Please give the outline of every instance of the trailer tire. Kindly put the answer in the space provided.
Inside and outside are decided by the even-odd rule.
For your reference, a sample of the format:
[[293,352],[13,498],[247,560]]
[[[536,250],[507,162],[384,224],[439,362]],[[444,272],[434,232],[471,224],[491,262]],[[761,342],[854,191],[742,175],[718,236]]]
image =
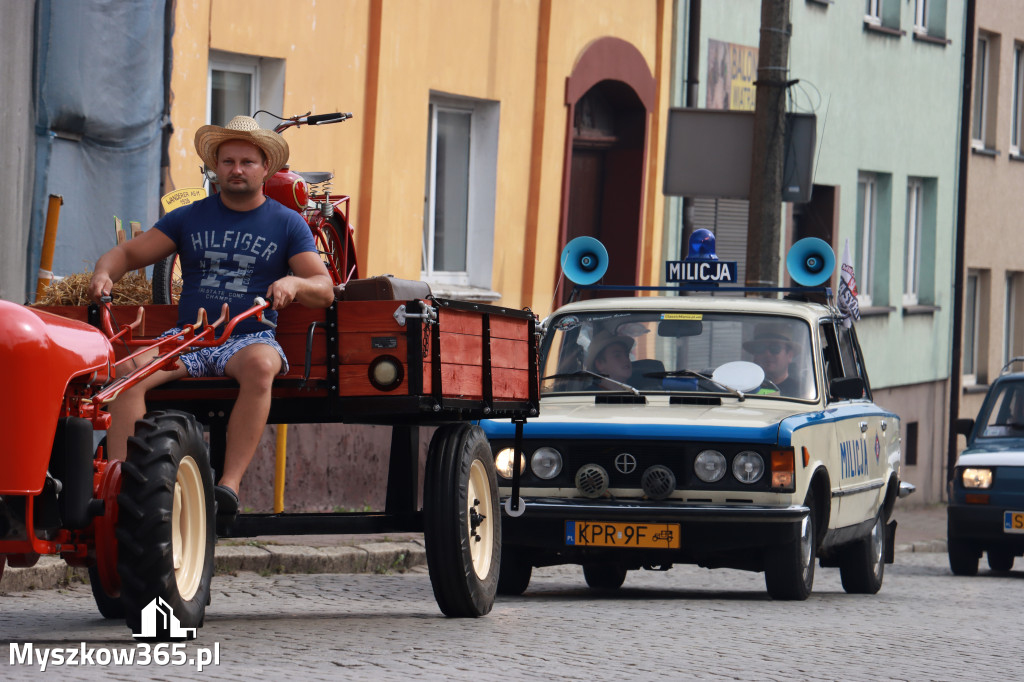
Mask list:
[[524,559],[512,556],[503,549],[500,566],[500,571],[496,594],[507,596],[519,596],[525,592],[530,582],[532,575],[532,566],[530,562]]
[[425,474],[424,503],[424,539],[430,579],[436,600],[442,612],[448,617],[477,617],[487,614],[492,608],[497,588],[501,558],[501,526],[495,467],[490,447],[482,429],[478,426],[461,423],[441,426],[435,433],[430,443]]
[[[128,456],[122,467],[122,483],[118,501],[118,569],[127,624],[133,633],[143,633],[142,612],[153,600],[160,600],[170,608],[182,628],[197,628],[202,626],[210,593],[210,583],[214,568],[215,518],[212,472],[201,428],[190,414],[176,411],[150,412],[136,423],[135,435],[128,439]],[[181,638],[159,630],[153,637],[157,639]]]
[[154,304],[177,304],[180,295],[181,285],[181,276],[179,256],[175,253],[162,260],[155,263],[153,267],[152,288],[152,299]]
[[584,578],[589,588],[601,591],[610,591],[619,589],[624,583],[627,573],[627,569],[617,564],[611,563],[592,563],[583,565]]

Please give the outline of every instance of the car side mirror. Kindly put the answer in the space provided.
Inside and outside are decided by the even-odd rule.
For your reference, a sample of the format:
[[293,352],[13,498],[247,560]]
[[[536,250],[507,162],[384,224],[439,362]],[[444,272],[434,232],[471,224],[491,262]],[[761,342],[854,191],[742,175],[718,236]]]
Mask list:
[[963,418],[955,420],[954,429],[956,433],[969,437],[974,428],[975,420],[968,418]]
[[863,398],[865,385],[863,379],[859,377],[850,377],[848,378],[836,378],[831,381],[829,387],[830,393],[833,398],[850,400]]

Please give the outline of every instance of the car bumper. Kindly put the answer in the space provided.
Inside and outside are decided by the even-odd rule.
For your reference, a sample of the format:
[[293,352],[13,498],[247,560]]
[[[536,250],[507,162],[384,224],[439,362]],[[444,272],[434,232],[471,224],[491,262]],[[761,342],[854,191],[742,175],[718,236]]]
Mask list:
[[975,546],[981,549],[1006,549],[1019,553],[1024,551],[1024,533],[1004,533],[1004,509],[1000,507],[977,505],[950,505],[947,509],[947,541]]
[[[800,525],[810,510],[804,505],[776,506],[694,504],[669,502],[636,502],[616,500],[587,500],[556,498],[532,498],[525,500],[521,516],[510,516],[508,500],[503,500],[503,546],[512,550],[532,552],[537,564],[583,562],[589,559],[631,556],[645,557],[651,563],[673,562],[760,570],[761,550],[796,542],[799,537]],[[680,547],[675,549],[610,548],[567,544],[565,529],[568,521],[592,522],[679,523]]]

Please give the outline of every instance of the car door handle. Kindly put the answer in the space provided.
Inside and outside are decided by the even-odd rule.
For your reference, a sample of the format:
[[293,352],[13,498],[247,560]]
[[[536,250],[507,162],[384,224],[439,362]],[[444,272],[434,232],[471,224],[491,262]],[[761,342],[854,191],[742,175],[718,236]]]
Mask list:
[[860,429],[862,433],[866,432],[868,428],[868,422],[866,421],[861,421],[859,425],[860,425]]
[[884,433],[887,429],[887,422],[883,421],[881,423],[881,428]]

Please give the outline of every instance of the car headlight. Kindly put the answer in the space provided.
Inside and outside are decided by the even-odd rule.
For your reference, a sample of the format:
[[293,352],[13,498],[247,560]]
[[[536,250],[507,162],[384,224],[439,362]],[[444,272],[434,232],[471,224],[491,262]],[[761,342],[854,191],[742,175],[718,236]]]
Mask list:
[[[495,466],[497,474],[503,478],[511,479],[513,474],[514,452],[514,448],[504,448],[498,452],[495,458]],[[524,455],[520,462],[520,475],[525,469],[526,459]]]
[[765,466],[763,458],[757,452],[751,451],[742,451],[733,458],[732,471],[735,478],[742,483],[749,484],[755,483],[761,479],[765,470]]
[[963,484],[965,488],[980,489],[986,489],[991,487],[993,475],[991,469],[985,468],[964,468],[962,475]]
[[533,473],[542,479],[548,480],[554,478],[561,472],[563,464],[562,457],[559,451],[550,447],[541,447],[534,452],[531,458],[530,465]]
[[706,483],[713,483],[719,481],[725,475],[726,469],[726,459],[722,453],[715,450],[706,450],[699,453],[696,458],[694,464],[694,469],[695,473],[700,480]]

